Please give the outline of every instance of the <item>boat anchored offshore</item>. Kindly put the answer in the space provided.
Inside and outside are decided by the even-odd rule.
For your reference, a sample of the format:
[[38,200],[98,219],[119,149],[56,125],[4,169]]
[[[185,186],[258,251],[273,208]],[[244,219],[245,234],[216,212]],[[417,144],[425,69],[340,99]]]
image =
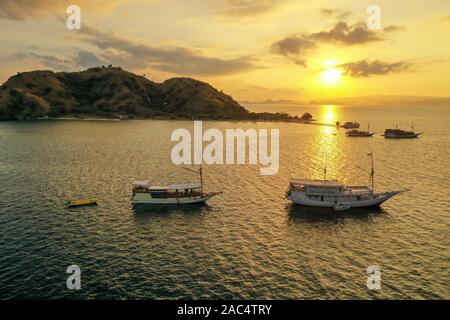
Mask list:
[[286,198],[296,204],[307,206],[322,207],[328,207],[338,211],[346,210],[352,208],[378,206],[392,197],[408,190],[374,193],[374,177],[373,154],[369,153],[372,160],[372,169],[370,173],[371,183],[371,188],[367,186],[347,186],[342,183],[335,180],[326,180],[326,167],[324,170],[324,180],[298,179],[291,179],[289,183],[289,187],[286,191]]
[[370,126],[368,126],[368,130],[366,131],[354,129],[347,131],[346,134],[349,137],[371,137],[375,134],[370,132]]
[[418,138],[422,133],[423,132],[417,133],[415,133],[412,127],[411,131],[403,130],[396,128],[394,129],[386,129],[383,136],[386,138],[397,139],[407,139]]
[[77,207],[86,206],[97,205],[97,201],[94,199],[88,199],[82,198],[84,199],[79,199],[71,200],[66,203],[66,206],[69,208],[73,208]]
[[364,131],[353,129],[355,130],[351,130],[345,133],[349,137],[371,137],[375,134],[368,131]]
[[154,204],[158,205],[179,204],[186,204],[203,203],[215,196],[222,193],[220,192],[203,192],[203,172],[201,167],[199,171],[186,168],[182,168],[186,170],[200,174],[200,183],[175,184],[164,186],[151,184],[150,180],[138,181],[133,182],[133,191],[132,202],[135,204]]
[[360,124],[357,122],[346,122],[342,125],[341,126],[340,122],[336,122],[336,126],[341,128],[348,129],[356,129],[360,127]]

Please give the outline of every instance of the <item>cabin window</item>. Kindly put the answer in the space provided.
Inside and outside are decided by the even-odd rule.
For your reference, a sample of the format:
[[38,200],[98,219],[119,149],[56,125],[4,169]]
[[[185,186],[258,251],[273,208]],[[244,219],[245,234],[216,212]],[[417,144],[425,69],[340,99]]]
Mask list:
[[324,196],[321,196],[320,200],[321,198],[321,201],[324,201]]

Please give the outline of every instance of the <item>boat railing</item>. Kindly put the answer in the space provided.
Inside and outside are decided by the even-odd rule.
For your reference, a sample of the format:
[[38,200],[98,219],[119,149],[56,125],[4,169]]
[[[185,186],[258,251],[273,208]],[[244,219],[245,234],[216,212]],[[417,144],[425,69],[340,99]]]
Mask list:
[[306,187],[303,185],[291,184],[290,188],[293,190],[295,190],[299,191],[304,192],[306,191]]
[[152,196],[152,198],[182,198],[193,197],[202,196],[202,194],[200,191],[190,192],[173,192],[167,191],[169,192],[150,192]]
[[370,190],[367,186],[361,185],[349,185],[351,186],[346,186],[347,189],[364,190]]
[[134,187],[133,189],[133,193],[141,193],[148,192],[148,188],[140,186],[138,187]]

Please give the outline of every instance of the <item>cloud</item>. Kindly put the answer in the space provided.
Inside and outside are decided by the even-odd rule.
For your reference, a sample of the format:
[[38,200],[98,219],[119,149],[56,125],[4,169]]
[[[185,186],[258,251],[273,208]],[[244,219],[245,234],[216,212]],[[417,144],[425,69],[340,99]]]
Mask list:
[[13,60],[18,61],[36,61],[46,67],[55,71],[65,71],[72,70],[76,69],[80,67],[87,68],[106,64],[104,61],[97,57],[94,53],[87,51],[80,50],[76,53],[68,58],[64,58],[50,55],[45,55],[32,52],[19,52],[9,57]]
[[[361,23],[350,25],[347,22],[341,21],[329,30],[306,34],[292,35],[272,43],[270,52],[288,57],[295,63],[306,67],[306,55],[313,49],[320,46],[320,44],[334,44],[346,46],[350,46],[385,40],[383,32],[369,30],[365,24]],[[323,9],[328,14],[330,9]],[[394,29],[395,26],[391,26],[390,29]]]
[[[4,0],[0,0],[0,18],[10,19],[15,20],[24,20],[30,17],[37,17],[47,15],[52,11],[61,6],[61,1],[43,0],[30,1],[22,0],[12,1]],[[64,11],[61,12],[64,13]]]
[[306,37],[320,42],[329,43],[337,43],[345,45],[350,45],[361,44],[369,42],[385,40],[378,32],[370,30],[363,24],[361,23],[354,25],[350,25],[345,22],[339,21],[330,31],[323,31],[311,34]]
[[220,14],[228,16],[240,17],[251,16],[262,14],[272,11],[293,0],[225,0],[219,11]]
[[339,65],[338,67],[343,70],[345,74],[351,77],[359,78],[368,77],[375,75],[386,75],[391,73],[407,71],[411,69],[411,64],[404,61],[390,63],[377,60],[370,62],[367,60],[360,60],[362,61],[352,62],[348,63]]
[[228,59],[205,56],[202,52],[183,47],[155,47],[121,38],[111,33],[106,33],[85,25],[83,28],[73,35],[73,39],[79,41],[85,46],[86,44],[95,47],[91,50],[79,50],[65,58],[29,52],[17,53],[9,57],[16,60],[34,60],[55,71],[70,70],[112,64],[132,71],[150,69],[186,76],[220,76],[241,73],[259,68],[252,57],[244,56]]
[[300,36],[290,36],[275,42],[271,46],[271,52],[291,58],[295,63],[299,65],[306,66],[306,61],[298,57],[305,55],[307,51],[308,51],[316,46],[315,43],[307,38]]
[[[0,18],[15,20],[25,20],[29,18],[33,18],[51,15],[64,16],[66,15],[66,9],[72,2],[65,0],[0,0]],[[83,10],[93,10],[102,11],[110,9],[125,0],[98,0],[94,1],[90,0],[78,0],[73,3],[77,5]]]
[[326,17],[333,17],[339,20],[345,20],[349,18],[352,14],[352,12],[336,8],[324,8],[320,10],[321,14]]
[[400,31],[406,29],[402,26],[392,25],[390,25],[383,28],[383,31],[387,32],[391,32]]
[[439,23],[439,24],[443,30],[448,31],[450,30],[450,14],[446,14],[448,15],[441,16],[434,20],[435,23]]
[[79,66],[83,67],[84,68],[88,68],[101,65],[105,65],[107,63],[101,59],[94,54],[94,53],[87,51],[80,51],[78,52],[77,52],[74,58],[74,62]]
[[108,64],[120,65],[125,68],[132,69],[142,69],[150,67],[162,71],[170,72],[180,75],[192,75],[217,76],[233,74],[252,70],[257,68],[252,58],[248,57],[240,57],[232,59],[225,59],[212,57],[208,57],[194,50],[182,47],[156,47],[134,42],[130,40],[121,38],[113,34],[102,32],[90,27],[85,26],[77,34],[80,40],[99,49],[101,53],[97,56],[90,52],[79,52],[77,58],[77,63],[83,67],[96,61]]
[[69,59],[60,58],[55,56],[45,55],[38,54],[30,52],[20,52],[11,56],[12,60],[16,60],[20,61],[27,60],[25,61],[32,60],[36,60],[45,66],[51,69],[56,70],[69,70],[73,68],[73,61]]

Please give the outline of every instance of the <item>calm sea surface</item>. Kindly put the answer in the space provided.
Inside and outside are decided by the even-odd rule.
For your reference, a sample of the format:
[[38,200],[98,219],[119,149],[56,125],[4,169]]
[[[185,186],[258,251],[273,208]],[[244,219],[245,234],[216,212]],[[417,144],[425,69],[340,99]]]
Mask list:
[[[0,298],[83,298],[130,298],[147,299],[180,298],[333,299],[356,298],[450,298],[450,209],[450,107],[354,108],[335,106],[251,106],[254,111],[286,111],[295,115],[309,110],[320,122],[357,121],[365,128],[368,122],[377,135],[372,138],[347,138],[342,130],[331,127],[290,123],[204,122],[204,128],[280,128],[280,170],[276,176],[260,176],[258,165],[217,165],[204,167],[206,189],[224,192],[206,205],[163,209],[133,208],[130,199],[133,179],[150,179],[158,183],[195,182],[198,178],[172,164],[170,157],[172,131],[178,128],[194,128],[191,121],[37,121],[0,123]],[[326,156],[328,159],[328,177],[355,184],[368,184],[368,175],[355,166],[370,167],[368,154],[374,152],[376,171],[376,189],[381,191],[408,188],[409,192],[395,197],[377,209],[350,211],[342,213],[290,206],[283,196],[290,177],[321,178]],[[425,132],[418,140],[386,140],[380,136],[385,128],[396,124],[407,129],[414,122],[415,130]],[[70,292],[66,287],[66,268],[74,263],[81,268],[82,290]],[[380,265],[382,274],[381,291],[368,291],[366,268],[372,265]],[[100,206],[65,210],[65,201],[79,196],[96,197]]]

